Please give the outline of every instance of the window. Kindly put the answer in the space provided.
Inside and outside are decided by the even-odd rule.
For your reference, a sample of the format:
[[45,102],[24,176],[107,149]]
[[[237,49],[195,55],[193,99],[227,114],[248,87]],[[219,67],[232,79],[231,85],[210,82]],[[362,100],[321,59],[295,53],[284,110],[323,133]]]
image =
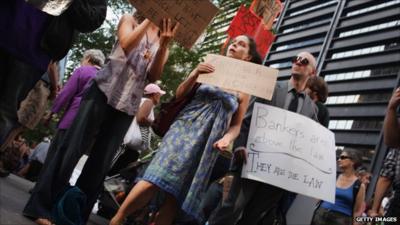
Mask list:
[[282,33],[287,33],[299,30],[305,28],[318,25],[328,22],[332,19],[330,18],[326,18],[328,19],[322,19],[312,22],[308,23],[293,27],[287,28],[282,31]]
[[363,103],[382,102],[386,102],[390,99],[391,93],[374,93],[372,94],[362,94],[352,95],[332,96],[328,97],[326,103],[327,105],[340,104],[348,104]]
[[291,61],[287,62],[284,62],[280,63],[270,64],[269,67],[278,69],[280,68],[289,67],[293,64],[292,63]]
[[395,0],[387,2],[372,6],[358,10],[353,11],[346,14],[346,16],[352,16],[361,14],[375,10],[400,3],[400,0]]
[[316,38],[318,39],[313,39],[301,42],[292,43],[287,45],[278,46],[276,49],[276,51],[282,50],[291,49],[304,46],[310,45],[318,43],[322,43],[324,40],[324,38]]
[[385,45],[378,45],[380,46],[375,46],[366,48],[353,50],[349,51],[334,53],[331,58],[334,59],[344,58],[353,56],[364,55],[379,52],[381,52],[385,50]]
[[320,4],[310,7],[306,8],[302,10],[297,10],[289,14],[291,16],[299,15],[304,13],[307,12],[320,8],[330,5],[334,4],[338,1],[334,0],[333,1],[329,1],[322,4]]
[[351,71],[342,73],[328,74],[324,77],[325,81],[333,81],[346,80],[363,78],[368,77],[382,76],[391,75],[397,74],[400,69],[400,66],[395,66],[393,67],[386,67],[369,70]]
[[331,129],[335,129],[350,130],[352,127],[352,123],[353,125],[354,120],[330,120],[328,128]]
[[330,120],[328,128],[330,129],[345,130],[379,130],[382,128],[383,124],[383,120]]
[[346,37],[355,35],[368,32],[373,31],[379,30],[400,25],[400,20],[394,20],[396,21],[392,21],[380,24],[370,26],[366,27],[343,32],[339,33],[339,37]]

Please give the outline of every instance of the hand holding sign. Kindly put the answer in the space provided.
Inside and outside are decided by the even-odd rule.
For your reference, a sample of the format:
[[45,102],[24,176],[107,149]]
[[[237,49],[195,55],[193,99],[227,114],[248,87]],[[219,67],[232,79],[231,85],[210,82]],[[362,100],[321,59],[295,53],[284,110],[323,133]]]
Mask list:
[[195,75],[198,76],[201,74],[205,74],[214,72],[215,71],[215,67],[212,65],[208,63],[202,62],[203,63],[199,63],[199,64],[196,68]]
[[162,25],[160,29],[160,47],[165,48],[167,48],[170,42],[171,42],[175,35],[179,27],[179,22],[172,26],[172,22],[170,18],[168,19],[163,18],[162,23]]

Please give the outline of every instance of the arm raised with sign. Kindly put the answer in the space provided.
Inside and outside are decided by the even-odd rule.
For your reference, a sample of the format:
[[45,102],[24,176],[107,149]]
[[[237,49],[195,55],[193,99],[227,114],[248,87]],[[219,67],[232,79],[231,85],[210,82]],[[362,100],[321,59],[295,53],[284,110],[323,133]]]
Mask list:
[[190,92],[190,91],[194,86],[199,75],[202,74],[214,72],[215,68],[211,65],[207,63],[199,63],[199,64],[190,74],[187,79],[180,84],[177,89],[176,94],[176,98],[181,98],[185,96],[186,94]]
[[179,22],[173,26],[172,25],[171,19],[162,19],[161,30],[147,19],[140,23],[131,15],[124,15],[121,19],[118,28],[118,39],[121,47],[127,56],[136,48],[143,38],[145,38],[145,51],[142,53],[144,58],[149,59],[153,57],[150,50],[155,42],[159,41],[159,46],[154,56],[154,59],[148,71],[148,75],[147,79],[151,82],[154,82],[160,78],[169,53],[168,48],[179,26]]
[[126,14],[122,16],[118,25],[118,29],[117,34],[120,46],[124,50],[125,54],[129,54],[133,48],[134,49],[137,46],[145,34],[147,30],[153,24],[147,19],[146,19],[142,22],[139,24],[137,20],[131,15],[130,14]]

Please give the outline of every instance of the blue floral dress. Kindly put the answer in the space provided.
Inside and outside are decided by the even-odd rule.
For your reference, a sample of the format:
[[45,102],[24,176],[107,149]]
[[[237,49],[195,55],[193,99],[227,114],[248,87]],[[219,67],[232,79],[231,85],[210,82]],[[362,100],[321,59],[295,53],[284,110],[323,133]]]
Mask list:
[[143,179],[156,185],[176,198],[183,211],[198,221],[203,222],[202,210],[200,207],[200,203],[205,192],[214,164],[218,156],[218,151],[211,146],[224,135],[229,127],[230,120],[238,107],[238,99],[236,95],[225,92],[217,87],[203,84],[198,89],[193,99],[180,113],[164,137],[158,152],[144,174]]

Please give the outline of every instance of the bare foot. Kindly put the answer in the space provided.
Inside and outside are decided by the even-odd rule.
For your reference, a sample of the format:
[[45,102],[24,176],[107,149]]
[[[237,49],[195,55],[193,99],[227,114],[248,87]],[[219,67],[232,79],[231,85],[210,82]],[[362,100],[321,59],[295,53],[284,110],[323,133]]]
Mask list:
[[50,220],[43,218],[39,218],[35,220],[35,224],[36,223],[39,225],[53,225],[53,224]]

